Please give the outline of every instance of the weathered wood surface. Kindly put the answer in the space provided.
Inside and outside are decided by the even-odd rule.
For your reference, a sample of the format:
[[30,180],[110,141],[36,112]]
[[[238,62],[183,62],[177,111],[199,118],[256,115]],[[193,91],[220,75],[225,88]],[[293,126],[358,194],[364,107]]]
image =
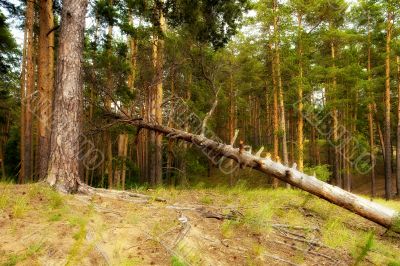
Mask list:
[[232,159],[242,166],[250,167],[266,174],[271,175],[283,181],[346,209],[395,232],[400,233],[400,214],[394,210],[381,205],[346,191],[336,186],[331,185],[320,180],[315,177],[307,175],[295,169],[273,161],[269,158],[263,158],[241,150],[232,146],[217,142],[203,136],[190,133],[180,130],[156,124],[145,122],[141,120],[136,120],[119,118],[120,122],[126,123],[139,128],[144,128],[162,133],[168,138],[172,138],[189,142],[194,144],[205,152],[210,155],[224,157]]

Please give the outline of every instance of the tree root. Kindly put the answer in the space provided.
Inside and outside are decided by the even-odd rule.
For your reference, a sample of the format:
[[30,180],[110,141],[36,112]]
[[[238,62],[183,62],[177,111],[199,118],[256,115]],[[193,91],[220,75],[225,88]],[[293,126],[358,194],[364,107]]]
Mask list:
[[299,265],[292,262],[284,259],[276,255],[265,253],[261,254],[266,257],[271,258],[280,262],[282,262],[292,266],[299,266]]
[[158,197],[155,197],[143,194],[125,191],[115,190],[111,189],[107,189],[97,188],[91,187],[85,184],[81,184],[78,188],[78,193],[86,195],[96,195],[107,198],[123,200],[132,202],[131,198],[138,198],[146,201],[137,202],[139,201],[132,201],[135,203],[145,203],[151,200],[157,201],[160,202],[166,202],[166,199]]
[[337,262],[337,260],[329,256],[322,253],[320,253],[307,249],[303,249],[298,247],[294,245],[291,245],[287,243],[281,241],[273,240],[268,240],[267,238],[267,241],[273,242],[277,244],[284,245],[297,250],[300,251],[311,254],[317,256],[319,256],[334,262]]

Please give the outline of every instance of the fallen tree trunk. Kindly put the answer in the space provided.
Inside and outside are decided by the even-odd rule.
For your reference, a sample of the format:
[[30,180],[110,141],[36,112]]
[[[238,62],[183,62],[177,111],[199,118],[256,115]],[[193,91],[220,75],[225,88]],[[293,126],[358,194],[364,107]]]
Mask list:
[[[119,121],[139,128],[143,128],[156,131],[166,135],[167,138],[171,138],[186,141],[194,144],[212,158],[228,158],[234,160],[242,167],[246,166],[275,177],[298,188],[306,191],[363,217],[395,232],[400,233],[400,213],[366,199],[324,182],[312,176],[307,175],[297,170],[273,161],[269,158],[263,158],[246,151],[213,140],[200,135],[190,133],[180,130],[160,125],[137,120],[118,118]],[[218,164],[222,165],[223,160],[218,160]]]

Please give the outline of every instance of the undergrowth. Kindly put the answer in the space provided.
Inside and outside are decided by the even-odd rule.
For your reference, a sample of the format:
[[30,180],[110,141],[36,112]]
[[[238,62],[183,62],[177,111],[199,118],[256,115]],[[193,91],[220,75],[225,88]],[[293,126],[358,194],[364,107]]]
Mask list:
[[[219,223],[219,231],[222,239],[236,239],[243,233],[267,236],[274,230],[272,226],[276,224],[282,224],[294,226],[312,227],[318,225],[320,232],[318,236],[323,244],[331,248],[351,255],[356,265],[360,265],[367,260],[377,265],[400,266],[400,249],[396,244],[398,236],[388,236],[373,230],[382,230],[382,228],[350,212],[297,189],[249,189],[245,182],[239,182],[235,187],[220,186],[213,189],[207,189],[202,185],[192,189],[157,188],[150,191],[140,191],[145,188],[137,188],[139,193],[147,193],[155,197],[162,197],[168,200],[167,204],[201,205],[207,208],[219,209],[221,213],[226,214],[232,209],[240,212],[242,216],[235,220],[226,220]],[[39,184],[28,185],[23,189],[14,192],[13,187],[16,185],[0,183],[0,215],[8,215],[10,220],[9,229],[13,234],[17,234],[21,222],[34,220],[38,223],[44,222],[50,224],[57,223],[69,225],[70,235],[72,239],[66,254],[66,265],[76,265],[93,250],[94,240],[87,242],[88,226],[94,212],[93,205],[80,209],[71,206],[69,201],[73,196],[62,195],[50,188]],[[0,252],[0,265],[14,265],[27,260],[36,256],[46,249],[46,244],[36,241],[41,244],[29,243],[24,251],[6,256]],[[184,245],[179,245],[175,250],[179,256],[171,256],[171,264],[177,266],[184,265],[186,261],[194,264],[201,262],[204,255],[201,250],[194,250]],[[171,220],[166,219],[146,224],[148,232],[155,237],[175,228],[179,228],[180,224],[174,216]],[[142,215],[142,206],[135,206],[127,210],[124,221],[127,225],[136,227],[143,223],[147,218]],[[253,242],[250,247],[249,256],[262,256],[263,252],[268,252],[268,247]],[[120,265],[141,265],[135,258],[126,258],[122,255],[119,261]],[[400,211],[400,202],[376,200],[378,202]],[[300,254],[294,258],[299,264],[305,260],[304,254]],[[115,244],[115,250],[123,252],[124,248]],[[106,231],[107,227],[98,226],[97,231]],[[400,216],[395,221],[394,226],[400,226]],[[181,260],[180,255],[184,255],[185,260]],[[155,201],[149,204],[160,204]]]

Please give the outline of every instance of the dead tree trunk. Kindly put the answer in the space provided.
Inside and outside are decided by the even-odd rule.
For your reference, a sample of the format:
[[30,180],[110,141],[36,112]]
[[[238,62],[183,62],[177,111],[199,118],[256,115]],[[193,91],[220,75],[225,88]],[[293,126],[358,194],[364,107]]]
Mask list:
[[141,120],[124,119],[121,117],[120,122],[129,124],[137,127],[159,132],[167,137],[192,143],[203,151],[205,155],[214,157],[220,157],[219,163],[221,166],[224,162],[224,158],[232,159],[238,163],[238,165],[250,167],[266,174],[271,175],[283,181],[337,205],[396,232],[400,233],[400,213],[371,201],[324,182],[312,176],[309,176],[297,170],[273,161],[269,158],[263,158],[241,150],[230,145],[223,144],[207,138],[201,135],[192,134],[184,131],[171,128],[157,124],[148,123]]

